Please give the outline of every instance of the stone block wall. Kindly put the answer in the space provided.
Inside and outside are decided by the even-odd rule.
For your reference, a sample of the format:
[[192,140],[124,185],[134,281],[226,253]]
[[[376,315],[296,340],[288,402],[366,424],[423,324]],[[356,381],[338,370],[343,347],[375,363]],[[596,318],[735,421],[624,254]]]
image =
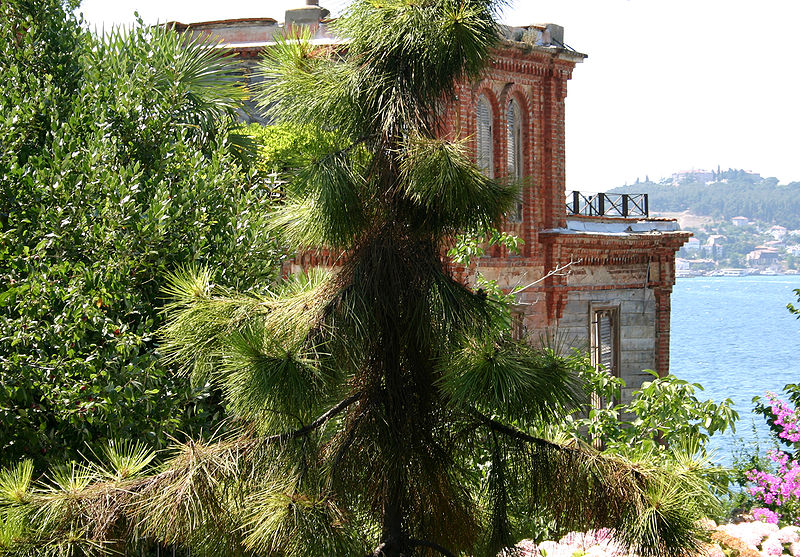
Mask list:
[[618,371],[621,378],[625,380],[626,386],[622,394],[622,402],[628,402],[633,391],[641,387],[642,382],[653,379],[651,375],[641,370],[655,369],[655,347],[656,329],[655,325],[656,307],[655,295],[651,289],[642,286],[641,290],[623,289],[587,290],[571,292],[562,316],[553,326],[556,335],[566,339],[573,339],[571,344],[577,346],[584,345],[588,350],[588,343],[592,308],[599,306],[616,308],[619,316],[619,366]]

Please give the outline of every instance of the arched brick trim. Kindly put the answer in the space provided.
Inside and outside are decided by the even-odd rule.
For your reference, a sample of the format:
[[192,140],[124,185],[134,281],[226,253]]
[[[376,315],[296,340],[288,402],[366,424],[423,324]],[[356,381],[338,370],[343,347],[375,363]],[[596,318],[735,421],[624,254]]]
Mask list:
[[[492,126],[492,158],[493,178],[500,178],[504,172],[505,155],[502,150],[503,140],[505,132],[502,126],[505,120],[502,107],[492,87],[492,81],[484,80],[473,89],[473,95],[469,110],[470,126],[473,139],[473,152],[475,156],[475,162],[479,161],[477,140],[478,124],[478,107],[481,97],[485,98],[490,107]],[[498,246],[493,246],[486,253],[491,257],[500,257],[502,252]]]
[[[518,224],[519,229],[517,233],[523,240],[522,255],[529,256],[534,240],[534,233],[536,217],[535,158],[535,117],[529,92],[529,88],[519,83],[513,82],[506,85],[500,98],[500,104],[503,108],[502,115],[504,132],[508,126],[506,121],[508,106],[512,101],[516,103],[521,121],[521,153],[522,175],[524,182],[522,194],[522,221]],[[504,133],[502,147],[504,156],[508,154],[507,133]],[[507,160],[502,168],[506,169],[510,167]]]

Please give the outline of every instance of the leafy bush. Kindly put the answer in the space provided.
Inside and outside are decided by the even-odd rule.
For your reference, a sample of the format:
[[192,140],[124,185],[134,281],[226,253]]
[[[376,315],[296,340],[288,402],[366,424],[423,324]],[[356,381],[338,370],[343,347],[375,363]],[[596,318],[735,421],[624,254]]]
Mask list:
[[670,445],[690,447],[704,454],[710,436],[731,429],[735,431],[735,423],[739,416],[733,408],[730,398],[720,402],[699,399],[696,392],[704,390],[700,384],[688,382],[671,375],[660,377],[653,371],[654,380],[643,383],[640,389],[633,392],[630,402],[619,402],[625,381],[593,366],[584,358],[582,377],[587,394],[601,403],[590,407],[584,416],[572,418],[568,424],[567,433],[589,442],[599,439],[608,450],[654,450]]
[[332,134],[327,134],[311,128],[289,123],[278,123],[268,126],[263,126],[259,124],[251,124],[242,128],[241,132],[252,139],[256,146],[256,166],[264,173],[274,173],[284,176],[289,172],[307,165],[315,154],[322,154],[321,143],[326,139],[333,140]]
[[217,53],[166,30],[137,26],[128,32],[116,31],[102,40],[81,29],[70,8],[54,0],[11,0],[0,5],[0,78],[4,85],[0,109],[0,256],[0,460],[37,459],[38,464],[72,458],[105,439],[143,438],[153,447],[163,446],[169,436],[214,428],[223,415],[214,394],[204,385],[191,385],[159,362],[156,332],[161,323],[162,288],[167,272],[179,266],[213,264],[213,280],[243,289],[272,280],[278,251],[262,227],[270,203],[254,173],[242,168],[232,146],[233,112],[243,94],[231,81],[226,61]]

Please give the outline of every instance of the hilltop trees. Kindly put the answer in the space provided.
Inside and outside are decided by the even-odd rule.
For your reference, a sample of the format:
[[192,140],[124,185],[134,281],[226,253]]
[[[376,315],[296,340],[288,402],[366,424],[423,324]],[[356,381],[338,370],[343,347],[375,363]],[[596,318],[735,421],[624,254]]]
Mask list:
[[780,186],[776,178],[755,179],[743,171],[730,170],[716,174],[716,181],[709,184],[693,182],[680,184],[675,186],[670,182],[653,183],[648,181],[630,186],[614,188],[608,193],[647,193],[650,197],[650,207],[654,207],[661,211],[682,211],[687,210],[697,215],[707,215],[726,220],[738,216],[745,216],[751,219],[792,228],[800,228],[800,183],[794,182]]
[[77,551],[85,554],[130,548],[142,539],[191,547],[194,555],[345,556],[498,555],[537,527],[558,531],[569,528],[614,527],[618,538],[642,555],[683,555],[699,546],[697,521],[709,496],[697,464],[689,458],[661,468],[640,455],[605,455],[577,442],[559,443],[539,434],[583,403],[573,372],[585,363],[511,337],[508,307],[481,291],[474,292],[453,279],[441,254],[455,234],[493,227],[516,202],[514,187],[487,178],[468,160],[466,143],[438,138],[442,103],[450,100],[455,79],[478,79],[497,36],[491,0],[356,0],[338,24],[338,32],[351,39],[344,52],[319,51],[304,39],[287,39],[268,51],[264,64],[267,81],[261,97],[278,119],[318,131],[314,157],[294,173],[269,227],[299,249],[326,248],[341,255],[338,268],[293,277],[261,293],[241,294],[213,283],[210,269],[187,270],[172,275],[164,352],[199,383],[210,382],[221,390],[241,429],[235,437],[177,445],[168,459],[153,468],[151,455],[137,448],[114,446],[106,450],[105,463],[60,472],[48,486],[33,488],[30,469],[21,466],[0,476],[0,542],[16,551]]

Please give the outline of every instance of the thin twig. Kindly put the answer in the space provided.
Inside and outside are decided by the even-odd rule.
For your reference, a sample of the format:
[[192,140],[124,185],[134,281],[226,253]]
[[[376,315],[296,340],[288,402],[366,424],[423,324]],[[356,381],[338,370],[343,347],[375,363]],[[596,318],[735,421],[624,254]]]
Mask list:
[[542,277],[531,283],[523,287],[513,289],[512,292],[514,294],[521,292],[538,284],[542,282],[551,276],[562,275],[564,271],[574,264],[579,264],[582,262],[582,258],[577,260],[571,260],[567,263],[563,265],[558,265]]

